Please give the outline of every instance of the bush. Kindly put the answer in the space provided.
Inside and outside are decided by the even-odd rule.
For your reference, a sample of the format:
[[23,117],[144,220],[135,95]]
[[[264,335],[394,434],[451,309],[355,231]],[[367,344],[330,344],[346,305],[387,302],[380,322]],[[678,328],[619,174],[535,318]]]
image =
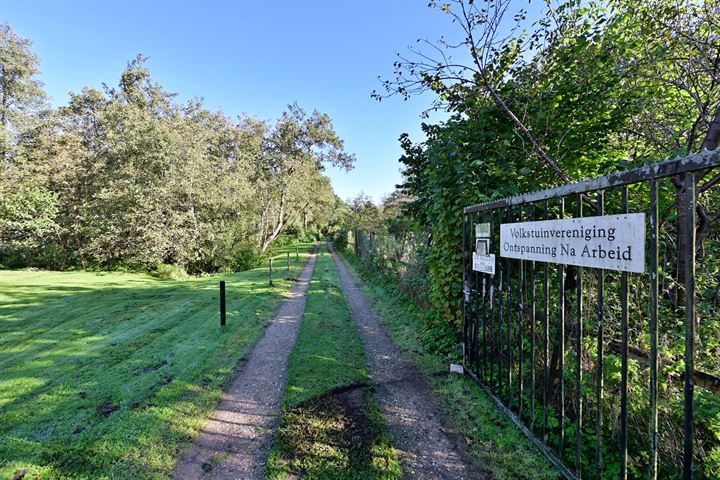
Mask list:
[[162,280],[179,280],[186,279],[188,275],[184,268],[178,265],[171,264],[159,263],[155,267],[150,273],[155,277]]
[[229,270],[236,272],[238,272],[256,268],[261,265],[266,257],[263,253],[259,251],[256,245],[252,242],[243,242],[236,248],[228,265]]

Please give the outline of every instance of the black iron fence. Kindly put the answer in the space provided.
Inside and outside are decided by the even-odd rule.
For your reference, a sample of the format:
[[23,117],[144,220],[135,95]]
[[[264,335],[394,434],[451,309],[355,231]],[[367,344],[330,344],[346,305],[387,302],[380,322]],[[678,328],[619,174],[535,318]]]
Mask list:
[[463,334],[465,368],[500,407],[568,478],[712,478],[720,472],[720,317],[718,306],[720,274],[720,219],[710,217],[720,211],[720,188],[716,188],[720,149],[553,189],[467,207],[464,211],[464,288],[465,300]]

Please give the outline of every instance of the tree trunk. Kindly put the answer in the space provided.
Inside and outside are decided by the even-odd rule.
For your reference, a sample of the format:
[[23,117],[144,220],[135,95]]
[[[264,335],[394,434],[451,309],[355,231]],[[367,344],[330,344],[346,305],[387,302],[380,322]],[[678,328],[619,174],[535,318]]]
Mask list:
[[279,215],[278,213],[277,223],[271,234],[263,241],[262,252],[266,252],[272,242],[279,236],[283,229],[285,225],[285,197],[284,193],[281,197]]

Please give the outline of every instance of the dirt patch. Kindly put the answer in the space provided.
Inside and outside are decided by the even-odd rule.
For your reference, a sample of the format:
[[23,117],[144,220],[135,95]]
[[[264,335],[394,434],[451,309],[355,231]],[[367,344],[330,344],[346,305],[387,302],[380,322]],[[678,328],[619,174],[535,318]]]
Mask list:
[[286,412],[278,433],[284,448],[282,462],[288,470],[288,478],[303,478],[314,473],[304,471],[304,465],[323,472],[364,472],[374,478],[373,473],[379,473],[373,454],[373,448],[382,443],[382,429],[373,418],[368,405],[367,400],[371,394],[371,388],[363,384],[356,384],[335,390],[325,395],[311,399]]
[[109,400],[107,400],[97,407],[97,413],[104,417],[108,417],[114,412],[120,409],[120,406],[116,404]]
[[23,480],[25,477],[27,473],[27,469],[23,469],[16,472],[15,473],[12,478],[12,480]]
[[156,371],[169,363],[165,360],[162,361],[157,363],[153,365],[143,368],[143,373],[146,373]]

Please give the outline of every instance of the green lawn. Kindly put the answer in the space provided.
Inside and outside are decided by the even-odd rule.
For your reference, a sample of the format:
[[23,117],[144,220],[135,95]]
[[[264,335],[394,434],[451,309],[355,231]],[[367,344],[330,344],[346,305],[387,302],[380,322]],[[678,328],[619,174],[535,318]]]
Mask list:
[[[294,284],[293,279],[305,263],[311,245],[302,245],[300,262],[295,262],[295,246],[278,250],[274,288],[267,285],[267,267],[230,275],[216,275],[179,281],[162,281],[143,274],[115,273],[0,271],[0,478],[4,479],[26,470],[26,478],[168,478],[180,451],[193,439],[205,416],[215,406],[238,361],[248,353],[281,300]],[[222,278],[227,284],[227,327],[219,328],[218,283]],[[290,272],[285,269],[285,250],[293,252]]]
[[385,479],[400,479],[402,475],[396,453],[390,446],[385,424],[371,389],[364,384],[368,379],[367,367],[355,323],[350,314],[332,258],[323,246],[323,253],[318,259],[308,295],[305,313],[298,339],[289,361],[288,384],[284,398],[284,414],[275,444],[268,462],[268,478],[275,480],[290,478],[346,480]]
[[479,465],[489,472],[489,477],[500,480],[531,479],[560,479],[559,473],[543,455],[505,415],[497,409],[488,396],[468,377],[448,374],[449,360],[427,350],[422,341],[422,313],[417,307],[412,305],[390,284],[367,270],[354,254],[346,252],[340,252],[354,268],[353,274],[360,272],[365,282],[364,292],[370,298],[392,338],[409,357],[414,359],[420,368],[426,375],[436,395],[436,399],[440,407],[453,422],[457,431],[465,437],[471,454],[477,459]]

